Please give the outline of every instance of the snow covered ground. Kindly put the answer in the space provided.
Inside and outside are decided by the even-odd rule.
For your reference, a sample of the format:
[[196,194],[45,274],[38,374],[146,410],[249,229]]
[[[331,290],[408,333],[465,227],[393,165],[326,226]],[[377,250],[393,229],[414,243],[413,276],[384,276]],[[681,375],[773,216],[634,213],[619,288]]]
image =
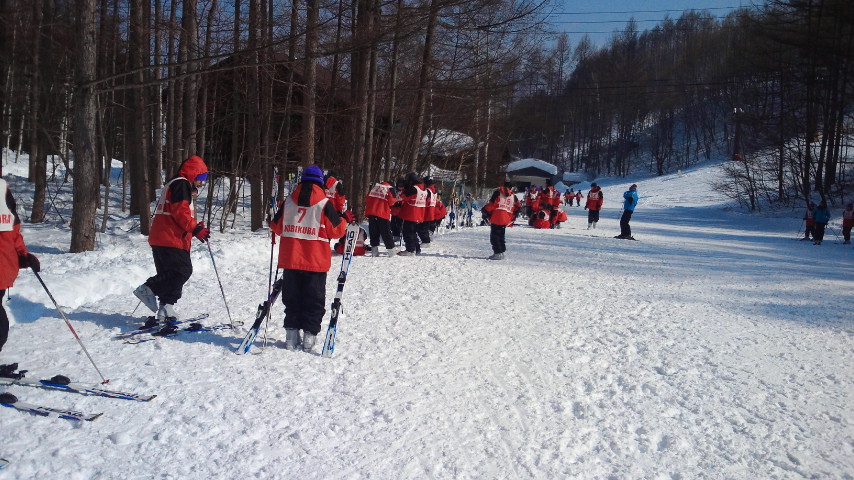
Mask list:
[[[507,261],[491,262],[487,227],[476,227],[439,235],[420,258],[355,258],[345,292],[334,358],[284,351],[280,303],[268,331],[268,345],[242,357],[232,353],[243,333],[226,331],[187,334],[132,346],[113,337],[138,325],[143,314],[130,291],[154,272],[145,236],[124,233],[134,222],[119,217],[99,239],[99,251],[68,255],[70,233],[58,222],[23,227],[28,246],[42,260],[44,279],[114,389],[159,395],[149,404],[15,386],[7,389],[27,402],[105,414],[93,422],[75,422],[0,409],[0,457],[11,460],[0,479],[195,479],[228,478],[369,479],[854,478],[854,368],[854,249],[835,243],[831,232],[823,246],[795,241],[801,211],[751,216],[731,207],[707,185],[716,170],[709,166],[678,175],[642,180],[603,181],[606,203],[598,229],[587,231],[583,208],[568,208],[570,220],[561,230],[509,229]],[[96,383],[97,375],[32,273],[23,270],[6,305],[15,322],[0,363],[18,361],[32,379],[60,374]],[[266,232],[251,233],[245,226],[212,237],[211,244],[233,318],[249,322],[266,294],[270,248]],[[206,246],[194,246],[194,273],[179,304],[179,314],[211,313],[210,324],[228,320]],[[631,225],[638,242],[616,240],[621,193],[637,182],[641,199]],[[19,164],[3,167],[23,203],[30,194]],[[338,256],[328,278],[328,300],[334,290]]]

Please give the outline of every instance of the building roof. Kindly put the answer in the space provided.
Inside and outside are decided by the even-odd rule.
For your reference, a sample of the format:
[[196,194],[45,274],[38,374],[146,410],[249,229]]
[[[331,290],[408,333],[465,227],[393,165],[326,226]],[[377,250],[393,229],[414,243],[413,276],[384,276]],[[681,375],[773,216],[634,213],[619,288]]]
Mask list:
[[542,160],[530,158],[510,162],[505,168],[505,172],[510,175],[541,176],[547,178],[558,174],[558,170],[556,166]]

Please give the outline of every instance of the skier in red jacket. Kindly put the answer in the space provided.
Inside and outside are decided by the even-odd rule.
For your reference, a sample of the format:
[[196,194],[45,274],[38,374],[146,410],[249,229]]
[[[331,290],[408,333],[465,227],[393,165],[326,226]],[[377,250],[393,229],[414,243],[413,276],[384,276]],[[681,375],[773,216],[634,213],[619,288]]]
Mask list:
[[365,215],[368,220],[368,228],[370,237],[371,255],[375,257],[379,256],[379,246],[381,237],[389,257],[396,254],[396,247],[390,226],[391,214],[391,207],[399,201],[397,190],[388,182],[383,181],[374,185],[365,199]]
[[[315,344],[325,312],[325,294],[327,273],[331,266],[331,249],[328,240],[341,238],[346,232],[347,224],[338,213],[323,188],[324,182],[323,174],[319,167],[313,165],[306,168],[302,175],[300,183],[282,204],[270,224],[272,232],[281,236],[278,261],[279,268],[283,269],[282,278],[284,282],[282,300],[285,306],[284,326],[286,330],[285,349],[294,350],[301,344],[303,351],[310,352]],[[301,340],[299,330],[304,332]]]
[[[0,195],[6,200],[0,203],[0,352],[8,339],[9,323],[7,313],[2,304],[2,300],[6,292],[13,284],[18,275],[20,268],[30,268],[35,272],[40,272],[40,263],[36,256],[28,252],[21,233],[21,223],[16,211],[16,203],[14,197],[5,180],[0,179]],[[0,366],[0,372],[11,373],[17,370],[17,364]]]
[[405,180],[405,187],[401,195],[402,203],[400,216],[403,220],[402,233],[405,246],[405,250],[397,253],[398,256],[413,256],[420,252],[421,248],[421,244],[419,240],[419,229],[424,228],[418,225],[424,222],[429,199],[429,192],[426,188],[421,178],[415,172],[408,174]]
[[207,180],[208,169],[203,159],[197,156],[191,156],[183,162],[179,169],[178,174],[162,187],[155,210],[149,237],[156,271],[156,275],[149,278],[133,292],[155,315],[146,322],[146,326],[154,326],[162,322],[167,330],[174,330],[178,328],[173,325],[178,319],[173,305],[181,298],[184,284],[189,280],[193,271],[190,253],[192,237],[206,243],[210,236],[210,230],[201,222],[196,221],[193,208],[194,196]]
[[482,212],[489,221],[491,230],[490,233],[490,240],[493,251],[493,255],[487,258],[493,260],[503,260],[506,249],[505,241],[506,227],[514,222],[521,208],[521,204],[512,190],[512,184],[506,181],[505,184],[496,190],[482,210]]
[[600,217],[600,211],[604,201],[604,197],[599,186],[595,183],[592,183],[590,191],[588,192],[586,204],[584,208],[588,211],[588,226],[588,231],[591,227],[595,229]]

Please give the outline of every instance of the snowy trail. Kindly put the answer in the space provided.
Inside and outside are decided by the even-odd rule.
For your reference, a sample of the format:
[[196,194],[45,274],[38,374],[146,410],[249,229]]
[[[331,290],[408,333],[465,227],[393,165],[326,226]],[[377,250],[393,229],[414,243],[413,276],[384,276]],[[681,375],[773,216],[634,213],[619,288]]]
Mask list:
[[[597,230],[586,230],[583,208],[570,208],[570,222],[560,230],[508,229],[508,260],[489,262],[488,228],[478,227],[440,235],[420,258],[354,258],[345,290],[335,358],[284,351],[280,304],[275,308],[266,349],[261,335],[249,356],[233,355],[243,331],[192,333],[138,345],[125,345],[114,335],[131,329],[145,313],[129,316],[136,302],[130,292],[153,270],[144,236],[103,236],[100,251],[77,255],[63,254],[67,231],[27,224],[24,234],[44,266],[42,275],[115,389],[159,395],[145,404],[16,387],[9,389],[29,402],[105,413],[99,420],[82,425],[2,409],[3,457],[13,461],[0,478],[107,478],[502,479],[611,478],[844,478],[854,470],[854,428],[852,422],[854,339],[854,249],[826,242],[821,248],[791,240],[793,219],[743,215],[703,204],[676,208],[652,203],[637,211],[631,225],[638,242],[616,240],[618,209],[605,210]],[[25,271],[14,288],[8,307],[16,319],[3,359],[21,361],[34,377],[63,373],[79,380],[97,378],[36,280]],[[248,323],[266,294],[269,242],[264,233],[237,232],[214,236],[212,246],[233,317]],[[194,274],[178,307],[181,314],[212,313],[211,324],[228,321],[207,251],[198,245],[193,253]],[[336,256],[326,285],[330,302],[340,260]],[[693,198],[687,187],[675,196]]]

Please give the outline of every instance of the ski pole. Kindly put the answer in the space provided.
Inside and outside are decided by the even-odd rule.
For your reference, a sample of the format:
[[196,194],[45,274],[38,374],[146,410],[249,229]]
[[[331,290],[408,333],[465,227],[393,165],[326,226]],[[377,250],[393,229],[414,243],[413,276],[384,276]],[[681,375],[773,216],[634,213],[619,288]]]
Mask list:
[[213,254],[210,245],[209,239],[206,243],[210,256],[219,286],[229,319],[230,324],[233,329],[234,325],[226,299],[224,292],[223,286],[220,279]]
[[[271,249],[270,258],[268,279],[269,283],[268,288],[268,298],[269,300],[272,290],[273,280],[273,269],[274,253],[276,242],[275,235],[271,230]],[[266,316],[264,328],[264,337],[263,348],[265,348],[267,344],[267,327],[271,313],[270,314],[271,306],[268,305],[267,315]],[[276,270],[276,277],[278,277],[278,267]]]
[[61,309],[46,285],[40,276],[37,271],[32,271],[52,301],[81,348],[90,361],[102,380],[101,384],[106,384],[110,381],[105,378],[91,356],[67,317]]

